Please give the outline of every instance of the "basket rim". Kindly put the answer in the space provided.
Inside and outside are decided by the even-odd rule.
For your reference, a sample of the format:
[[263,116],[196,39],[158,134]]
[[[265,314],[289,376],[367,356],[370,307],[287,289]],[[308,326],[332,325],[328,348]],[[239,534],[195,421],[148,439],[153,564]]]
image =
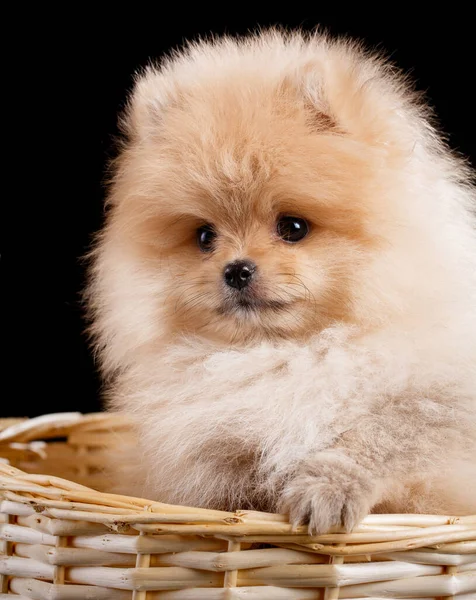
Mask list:
[[[101,524],[112,531],[119,532],[131,529],[144,533],[215,536],[237,540],[247,540],[276,537],[321,553],[335,556],[361,553],[395,552],[435,545],[476,545],[476,515],[370,514],[350,533],[335,527],[324,535],[310,536],[306,526],[292,527],[286,515],[242,510],[230,512],[160,503],[148,499],[101,492],[68,480],[45,474],[29,474],[11,465],[0,462],[0,513],[13,509],[40,515],[49,519],[67,519]],[[35,444],[36,440],[66,435],[82,427],[92,431],[105,431],[128,426],[129,421],[125,415],[105,413],[56,413],[22,421],[11,425],[0,432],[0,456],[3,447],[19,442]],[[340,548],[334,544],[346,544]]]

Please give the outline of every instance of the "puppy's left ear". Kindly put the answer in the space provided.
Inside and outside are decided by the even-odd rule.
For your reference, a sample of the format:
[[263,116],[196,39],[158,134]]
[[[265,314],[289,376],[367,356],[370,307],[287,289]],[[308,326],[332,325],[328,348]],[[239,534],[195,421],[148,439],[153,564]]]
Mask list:
[[415,118],[420,112],[418,102],[402,76],[380,58],[366,53],[358,46],[341,42],[325,46],[312,58],[302,65],[294,77],[299,83],[300,94],[314,115],[317,123],[327,123],[331,130],[380,147],[399,148],[405,152],[415,144]]
[[287,74],[281,83],[279,90],[283,97],[288,97],[301,102],[307,113],[307,123],[310,129],[318,133],[332,132],[339,133],[339,126],[336,116],[332,110],[326,95],[324,82],[319,65],[314,62],[310,62],[300,66],[290,74]]

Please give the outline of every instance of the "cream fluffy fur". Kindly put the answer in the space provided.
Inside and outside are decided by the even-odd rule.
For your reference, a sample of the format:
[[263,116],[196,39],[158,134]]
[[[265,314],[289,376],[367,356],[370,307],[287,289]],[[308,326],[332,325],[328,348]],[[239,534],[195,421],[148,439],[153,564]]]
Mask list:
[[[427,113],[393,69],[347,41],[270,32],[240,40],[225,39],[195,44],[139,77],[125,118],[127,139],[116,166],[107,222],[95,249],[89,297],[98,349],[110,388],[111,408],[132,413],[139,436],[138,452],[128,456],[135,479],[127,490],[165,502],[230,509],[245,508],[289,511],[294,524],[306,522],[315,533],[341,524],[350,530],[368,511],[476,512],[476,238],[474,216],[475,194],[469,170],[447,150],[430,124]],[[246,311],[231,307],[221,275],[225,264],[238,258],[251,258],[259,266],[254,293],[262,300],[284,303]],[[304,216],[312,225],[309,236],[296,245],[285,244],[272,233],[277,214]],[[219,231],[215,251],[205,256],[196,246],[195,231],[205,221]]]

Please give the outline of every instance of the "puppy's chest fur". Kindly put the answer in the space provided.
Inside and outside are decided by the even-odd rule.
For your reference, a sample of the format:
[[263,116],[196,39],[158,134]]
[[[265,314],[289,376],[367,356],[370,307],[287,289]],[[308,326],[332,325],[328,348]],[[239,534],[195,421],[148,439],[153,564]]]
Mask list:
[[[216,353],[205,358],[198,353],[186,364],[173,355],[164,360],[160,369],[156,369],[152,384],[135,392],[127,395],[126,410],[135,405],[142,459],[155,495],[168,502],[192,504],[217,508],[248,508],[268,510],[273,507],[285,479],[309,454],[329,447],[338,435],[349,427],[349,419],[355,418],[356,408],[350,401],[347,387],[343,388],[338,374],[330,372],[324,356],[307,348],[291,352],[287,349],[258,348],[247,352]],[[358,413],[366,412],[365,402],[360,401]],[[354,385],[354,393],[358,393],[359,385]]]

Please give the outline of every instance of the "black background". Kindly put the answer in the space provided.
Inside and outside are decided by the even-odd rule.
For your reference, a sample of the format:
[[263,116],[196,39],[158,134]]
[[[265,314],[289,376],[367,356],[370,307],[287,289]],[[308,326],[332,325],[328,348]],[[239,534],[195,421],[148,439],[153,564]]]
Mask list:
[[186,40],[211,33],[244,33],[259,26],[280,25],[310,29],[319,24],[336,34],[349,34],[385,51],[397,65],[412,75],[418,89],[426,92],[453,147],[476,163],[474,69],[476,55],[474,21],[469,12],[452,3],[444,12],[433,12],[420,16],[391,4],[375,12],[369,9],[351,13],[346,9],[330,11],[298,9],[294,2],[292,8],[259,12],[237,6],[226,10],[202,6],[199,14],[193,14],[184,6],[170,7],[160,15],[130,4],[126,13],[102,16],[80,13],[29,14],[29,32],[18,28],[15,45],[9,57],[16,75],[9,87],[9,99],[20,108],[21,117],[7,124],[14,126],[18,150],[11,152],[15,168],[4,177],[10,191],[3,197],[2,206],[14,209],[12,216],[2,219],[5,247],[2,251],[3,383],[0,416],[19,415],[32,416],[48,412],[78,410],[85,412],[100,409],[100,384],[84,331],[80,294],[84,278],[84,265],[80,260],[102,222],[106,164],[114,154],[114,138],[117,134],[116,119],[131,86],[134,71]]

